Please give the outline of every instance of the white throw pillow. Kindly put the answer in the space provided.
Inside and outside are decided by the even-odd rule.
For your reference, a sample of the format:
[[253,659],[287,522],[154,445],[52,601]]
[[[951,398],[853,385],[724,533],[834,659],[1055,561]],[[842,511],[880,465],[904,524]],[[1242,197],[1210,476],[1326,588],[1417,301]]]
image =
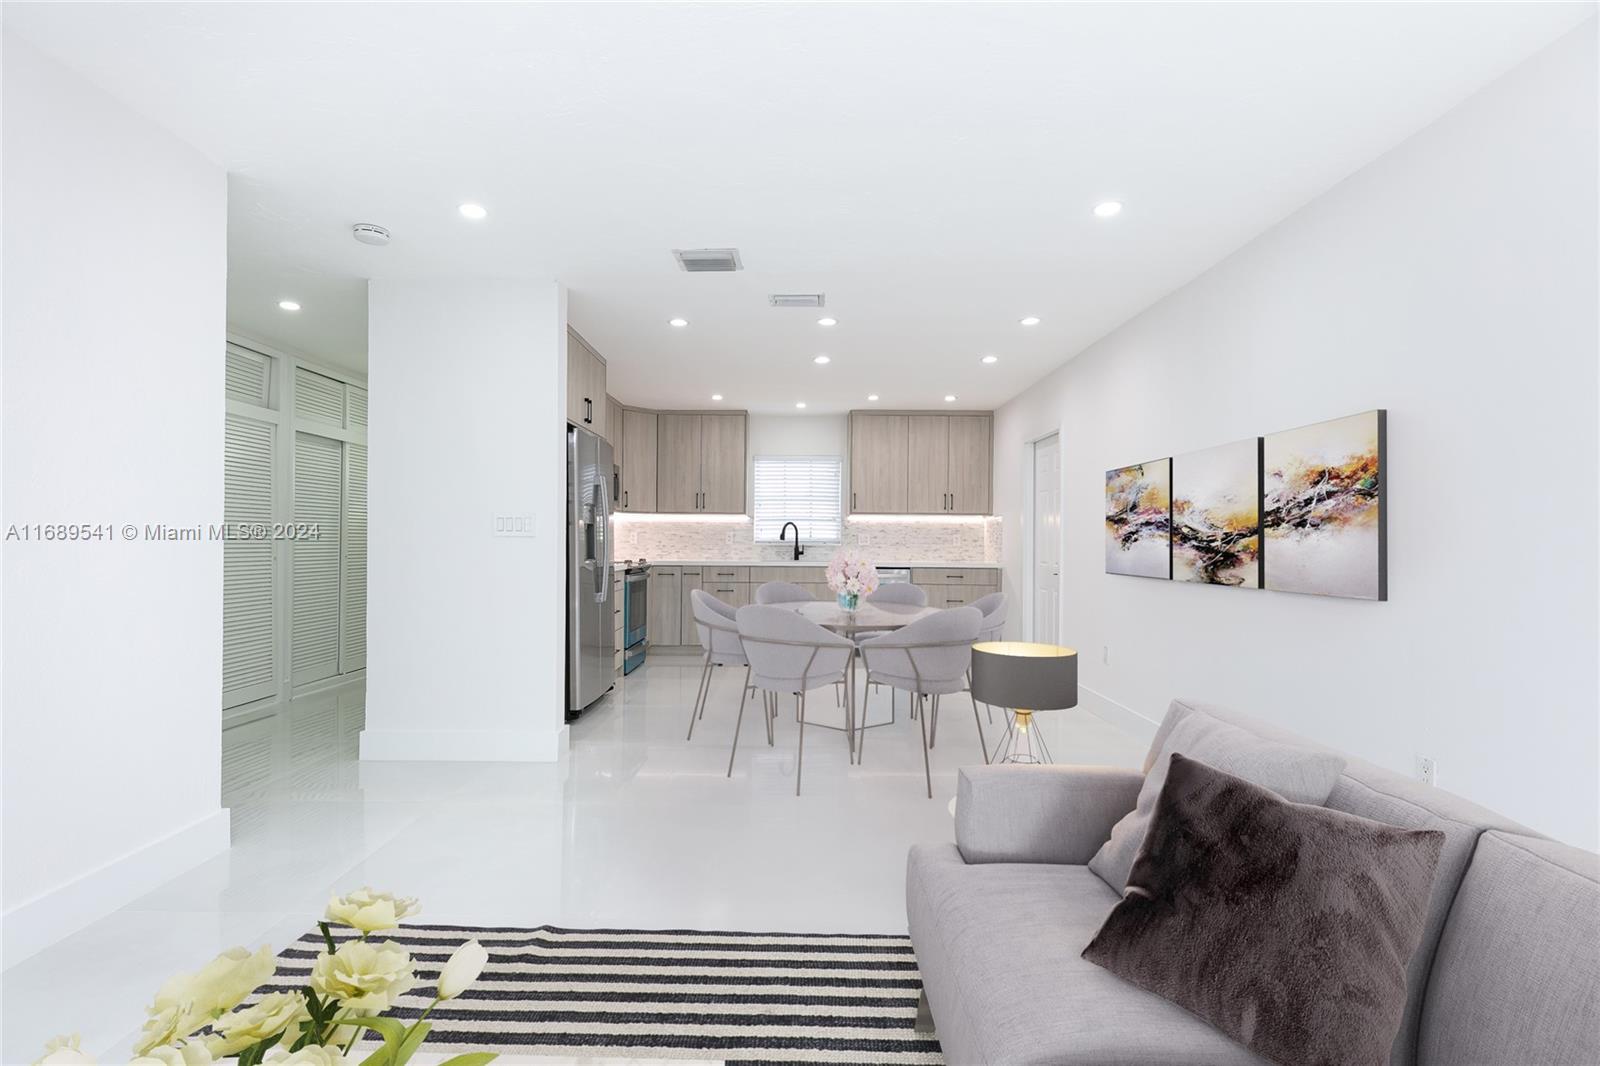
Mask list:
[[1199,711],[1192,711],[1170,730],[1140,790],[1135,809],[1116,823],[1109,838],[1088,864],[1090,869],[1120,894],[1125,889],[1132,864],[1141,847],[1159,795],[1166,778],[1171,755],[1176,752],[1271,790],[1290,802],[1323,805],[1344,769],[1345,760],[1336,754],[1269,741]]

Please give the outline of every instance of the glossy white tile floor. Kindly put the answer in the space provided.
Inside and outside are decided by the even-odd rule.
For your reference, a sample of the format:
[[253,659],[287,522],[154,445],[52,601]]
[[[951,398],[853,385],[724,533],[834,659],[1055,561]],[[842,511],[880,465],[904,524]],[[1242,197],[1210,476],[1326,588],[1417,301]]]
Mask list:
[[[330,893],[368,884],[422,897],[426,920],[451,923],[902,932],[905,849],[915,841],[950,839],[955,767],[981,761],[970,702],[948,697],[933,758],[934,800],[924,793],[919,735],[901,700],[899,722],[870,732],[863,767],[850,766],[842,733],[807,729],[803,796],[794,797],[796,729],[791,702],[779,717],[776,747],[767,747],[759,716],[748,706],[732,780],[725,777],[741,672],[718,671],[707,712],[690,743],[684,737],[700,665],[689,655],[657,654],[572,726],[570,758],[560,765],[358,763],[351,736],[319,746],[297,745],[285,773],[251,797],[230,799],[235,833],[231,853],[180,876],[131,905],[3,973],[4,1063],[30,1062],[49,1035],[77,1030],[105,1062],[126,1051],[150,995],[164,978],[235,944],[280,946],[310,927]],[[1090,713],[1042,713],[1038,720],[1058,761],[1136,765],[1144,745]],[[833,696],[818,691],[812,704],[820,713]]]

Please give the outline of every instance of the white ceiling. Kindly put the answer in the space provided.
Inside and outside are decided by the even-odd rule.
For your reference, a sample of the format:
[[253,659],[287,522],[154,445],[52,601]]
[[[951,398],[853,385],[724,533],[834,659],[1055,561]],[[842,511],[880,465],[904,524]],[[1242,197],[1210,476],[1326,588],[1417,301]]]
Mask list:
[[[570,287],[570,319],[608,359],[613,392],[629,403],[705,406],[712,391],[750,410],[846,410],[876,391],[885,406],[933,406],[949,391],[963,408],[995,406],[1593,13],[1593,4],[578,5],[146,4],[5,4],[5,25],[193,143],[230,171],[229,321],[252,334],[354,367],[365,366],[365,277],[457,275],[559,278]],[[674,266],[671,248],[736,245],[747,269],[732,275],[685,275]],[[824,291],[837,328],[817,327],[818,312],[767,308],[767,293]],[[363,220],[389,226],[395,241],[383,250],[355,244],[348,227]],[[1091,217],[1093,204],[1114,197],[1128,206],[1113,222]],[[466,223],[455,208],[468,199],[488,206],[487,221]],[[275,307],[285,297],[304,305],[294,316]]]

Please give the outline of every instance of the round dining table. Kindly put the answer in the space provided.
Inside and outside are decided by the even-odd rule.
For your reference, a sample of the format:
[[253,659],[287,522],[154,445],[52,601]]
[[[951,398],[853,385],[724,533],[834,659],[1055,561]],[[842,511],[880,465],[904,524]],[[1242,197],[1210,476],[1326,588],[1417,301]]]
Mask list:
[[[790,610],[824,628],[853,639],[861,634],[892,631],[938,613],[942,608],[894,603],[874,603],[863,599],[855,610],[847,610],[833,601],[821,600],[783,602],[771,605]],[[863,719],[858,728],[855,719],[856,668],[861,654],[858,649],[852,654],[847,670],[847,692],[843,707],[844,721],[836,725],[808,717],[808,724],[844,731],[848,736],[852,759],[856,758],[855,730],[891,724],[894,718],[893,695],[891,690],[891,719],[874,724],[867,722],[863,710]]]

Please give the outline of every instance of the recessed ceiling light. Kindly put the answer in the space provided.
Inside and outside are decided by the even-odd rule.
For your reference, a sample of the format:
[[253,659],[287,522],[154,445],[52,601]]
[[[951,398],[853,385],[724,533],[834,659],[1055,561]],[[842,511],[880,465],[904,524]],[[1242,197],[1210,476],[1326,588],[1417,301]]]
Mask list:
[[831,317],[825,317],[818,319],[818,325],[826,327],[830,327],[837,324],[837,320]]
[[825,354],[819,354],[814,357],[813,362],[818,365],[825,365],[832,361],[829,356]]
[[295,312],[301,310],[301,306],[298,302],[291,300],[283,300],[278,303],[279,308],[284,311]]
[[957,398],[955,395],[951,394],[944,397],[944,402],[949,403],[956,402]]
[[669,320],[669,325],[678,328],[684,328],[689,324],[687,319],[679,317],[675,317]]
[[719,402],[723,400],[723,395],[719,393],[711,394],[711,401]]
[[1123,206],[1122,202],[1113,200],[1100,203],[1092,210],[1095,216],[1101,218],[1109,218],[1114,217],[1121,213]]
[[990,365],[997,363],[998,359],[998,355],[990,354],[982,356],[981,361],[983,364]]
[[805,409],[807,405],[805,401],[800,401],[795,404],[796,409]]
[[481,220],[487,217],[487,209],[480,204],[470,202],[459,205],[458,209],[460,214],[465,218],[472,220]]
[[867,397],[868,402],[877,402],[879,398],[878,394],[869,394]]
[[1020,324],[1024,326],[1034,326],[1040,323],[1040,318],[1035,316],[1028,316],[1020,319]]

